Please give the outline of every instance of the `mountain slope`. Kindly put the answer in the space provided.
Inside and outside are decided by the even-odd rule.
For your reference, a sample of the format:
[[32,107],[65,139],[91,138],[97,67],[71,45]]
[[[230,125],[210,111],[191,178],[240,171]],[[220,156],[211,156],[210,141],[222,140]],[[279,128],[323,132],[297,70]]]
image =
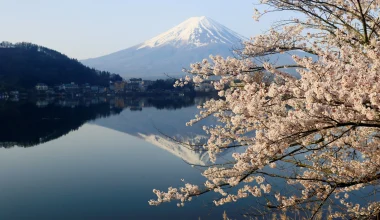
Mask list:
[[50,86],[65,83],[75,82],[80,84],[87,83],[98,85],[108,85],[109,81],[113,79],[121,79],[120,76],[106,72],[93,69],[85,66],[76,60],[68,57],[58,52],[48,48],[29,43],[21,43],[13,44],[6,42],[2,42],[0,45],[0,89],[31,89],[38,83],[44,83]]
[[244,37],[238,34],[209,18],[203,16],[201,17],[194,17],[187,20],[166,32],[133,47],[110,54],[102,57],[85,60],[82,61],[83,64],[99,69],[114,72],[126,77],[138,76],[139,77],[164,77],[163,73],[176,74],[180,74],[183,67],[188,67],[190,63],[201,61],[203,59],[209,57],[210,54],[228,56],[232,56],[232,49],[239,46]]

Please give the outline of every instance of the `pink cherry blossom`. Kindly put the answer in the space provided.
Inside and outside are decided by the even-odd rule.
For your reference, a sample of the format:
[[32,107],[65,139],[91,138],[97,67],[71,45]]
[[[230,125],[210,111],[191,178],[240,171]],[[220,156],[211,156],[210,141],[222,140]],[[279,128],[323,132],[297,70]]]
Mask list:
[[[192,65],[187,72],[195,75],[191,80],[198,84],[214,75],[218,77],[213,84],[222,99],[208,101],[201,106],[200,113],[188,125],[196,123],[207,117],[213,116],[219,121],[218,125],[204,128],[210,137],[204,147],[209,153],[211,160],[216,161],[220,152],[239,146],[245,147],[243,152],[231,155],[234,161],[224,166],[217,164],[211,166],[202,173],[209,180],[201,187],[188,184],[178,189],[171,188],[166,192],[154,191],[158,198],[149,202],[156,205],[178,199],[181,206],[192,197],[211,191],[221,194],[221,198],[213,202],[217,206],[251,196],[262,197],[269,193],[273,194],[268,206],[281,210],[290,209],[297,210],[309,203],[312,218],[331,204],[339,205],[341,209],[327,213],[332,218],[367,218],[378,215],[380,211],[380,203],[378,194],[380,177],[380,0],[326,0],[320,1],[262,0],[270,9],[262,14],[256,9],[254,18],[258,19],[265,14],[284,10],[291,10],[303,13],[306,19],[293,19],[294,23],[285,25],[281,30],[273,28],[266,34],[256,36],[243,44],[243,49],[236,52],[238,57],[225,59],[219,56],[210,56],[210,59]],[[284,179],[286,184],[299,191],[275,192],[270,178]],[[265,60],[265,56],[279,54],[290,57],[294,62],[285,65]],[[359,204],[354,203],[349,199],[359,191],[365,193],[366,200]],[[225,191],[225,187],[237,188],[236,194]],[[293,68],[302,76],[298,79],[291,74]],[[291,172],[279,172],[284,167]],[[176,85],[184,84],[179,81]]]

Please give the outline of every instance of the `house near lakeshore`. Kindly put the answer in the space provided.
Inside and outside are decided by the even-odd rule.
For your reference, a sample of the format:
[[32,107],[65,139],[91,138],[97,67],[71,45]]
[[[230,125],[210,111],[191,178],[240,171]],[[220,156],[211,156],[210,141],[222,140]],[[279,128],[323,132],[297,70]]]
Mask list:
[[153,85],[155,81],[149,80],[144,80],[141,78],[131,78],[127,82],[123,82],[125,83],[124,85],[125,91],[130,92],[139,92],[146,91],[148,87],[148,86]]
[[71,92],[78,91],[79,87],[76,83],[72,82],[69,84],[63,84],[58,87],[60,89],[58,90],[63,90],[67,92]]
[[110,92],[114,92],[115,90],[115,85],[113,83],[109,85],[109,90]]
[[79,86],[73,82],[69,84],[64,84],[63,87],[64,90],[69,91],[78,90],[79,88]]
[[86,84],[83,84],[81,89],[83,93],[87,93],[91,92],[91,85],[88,83],[84,83]]
[[128,92],[135,92],[142,91],[143,89],[143,80],[140,78],[133,78],[129,79],[125,85],[125,90]]
[[49,89],[47,85],[43,83],[38,83],[35,87],[36,90],[39,91],[47,91]]
[[94,93],[98,93],[99,91],[99,86],[91,86],[91,92]]
[[105,87],[103,87],[99,86],[98,89],[98,93],[102,94],[107,92],[107,88]]
[[126,83],[125,81],[116,81],[114,84],[114,89],[115,93],[123,93],[125,91]]

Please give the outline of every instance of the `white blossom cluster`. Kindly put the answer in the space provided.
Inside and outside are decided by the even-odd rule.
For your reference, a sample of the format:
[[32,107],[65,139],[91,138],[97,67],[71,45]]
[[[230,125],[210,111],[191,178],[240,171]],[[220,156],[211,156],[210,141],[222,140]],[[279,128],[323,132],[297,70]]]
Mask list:
[[[315,208],[310,209],[313,216],[329,205],[338,203],[343,211],[334,211],[329,214],[331,218],[351,217],[356,218],[365,218],[377,215],[380,211],[380,196],[372,196],[373,191],[367,190],[368,197],[376,200],[356,204],[349,200],[351,195],[364,189],[379,190],[380,176],[380,47],[379,0],[366,0],[360,1],[338,0],[310,1],[265,0],[261,2],[274,7],[273,11],[293,7],[317,13],[327,7],[332,14],[330,20],[323,20],[323,16],[318,19],[311,15],[307,21],[294,20],[297,24],[285,27],[282,31],[271,30],[267,35],[258,36],[245,43],[240,58],[225,58],[214,56],[192,65],[190,72],[195,75],[176,84],[180,85],[192,79],[196,84],[213,76],[220,77],[213,84],[223,98],[206,102],[201,108],[200,114],[187,124],[191,125],[207,117],[213,116],[219,120],[221,124],[204,128],[210,136],[204,148],[208,150],[212,160],[216,161],[219,153],[231,147],[246,146],[244,153],[233,153],[234,165],[208,167],[202,174],[208,179],[202,190],[191,185],[178,190],[170,188],[168,192],[156,192],[158,199],[149,203],[156,205],[173,200],[187,201],[193,196],[197,196],[209,191],[220,193],[221,199],[213,201],[217,206],[251,196],[260,197],[272,193],[272,199],[268,204],[281,210],[302,208],[307,204],[315,204]],[[276,53],[285,53],[294,50],[302,50],[313,54],[319,58],[292,56],[301,78],[297,80],[286,72],[286,66],[266,62],[262,63],[254,62],[255,58]],[[298,189],[298,193],[286,193],[274,191],[268,177],[287,179],[287,184]],[[226,192],[224,187],[234,187],[238,189],[235,194]],[[264,79],[267,73],[274,74],[274,80],[269,82]],[[305,32],[305,27],[320,30],[312,34]],[[287,167],[289,171],[275,172],[281,167]]]

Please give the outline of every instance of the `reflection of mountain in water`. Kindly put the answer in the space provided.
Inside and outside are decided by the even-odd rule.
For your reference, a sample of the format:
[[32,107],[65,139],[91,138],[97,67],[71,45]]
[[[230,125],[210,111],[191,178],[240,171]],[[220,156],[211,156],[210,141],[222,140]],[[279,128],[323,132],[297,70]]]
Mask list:
[[119,113],[121,109],[110,109],[108,102],[96,100],[85,102],[81,100],[63,100],[59,101],[45,100],[39,100],[35,102],[11,103],[0,103],[0,119],[1,123],[0,132],[0,147],[6,148],[15,146],[28,147],[53,140],[62,136],[72,131],[77,129],[86,122],[97,118],[104,117]]
[[195,105],[199,105],[210,98],[202,97],[180,97],[139,98],[125,98],[119,97],[107,98],[89,98],[58,100],[39,100],[32,102],[0,102],[0,118],[2,125],[0,128],[0,147],[6,148],[15,146],[26,147],[30,147],[56,139],[80,127],[85,123],[94,119],[92,123],[126,133],[140,138],[170,152],[175,155],[192,164],[199,164],[203,165],[209,162],[207,152],[201,151],[194,151],[194,147],[188,145],[200,145],[204,143],[207,138],[202,128],[203,125],[211,123],[208,120],[190,127],[185,126],[186,122],[193,118],[198,111]]
[[[166,150],[175,155],[192,164],[197,164],[204,165],[210,162],[206,151],[195,151],[188,145],[198,145],[202,144],[206,141],[207,137],[202,128],[203,125],[211,123],[206,120],[201,123],[189,127],[185,126],[187,122],[194,117],[198,110],[194,104],[201,104],[206,100],[195,98],[193,101],[193,106],[184,108],[180,110],[175,111],[168,109],[158,109],[150,107],[146,107],[142,108],[142,111],[132,111],[124,110],[119,115],[115,115],[105,119],[100,119],[93,122],[95,124],[115,130],[135,136]],[[164,106],[165,102],[161,102],[161,105]]]
[[1,123],[0,132],[0,147],[11,147],[15,146],[26,147],[34,146],[60,137],[78,128],[85,123],[92,120],[118,114],[124,109],[128,109],[132,111],[139,110],[141,111],[143,107],[155,107],[159,109],[169,108],[173,110],[194,105],[194,97],[171,97],[167,98],[163,97],[157,98],[123,98],[119,97],[103,98],[95,97],[91,98],[65,99],[42,99],[30,101],[24,101],[20,102],[17,100],[13,102],[5,101],[0,101],[0,119]]
[[197,136],[192,139],[189,137],[186,139],[182,138],[182,139],[177,138],[174,140],[162,135],[154,134],[148,135],[140,134],[137,136],[148,142],[165,150],[182,159],[186,162],[190,164],[199,165],[205,165],[209,163],[209,157],[207,153],[203,151],[199,151],[192,149],[192,146],[185,145],[190,142],[194,142],[194,140],[201,141],[196,144],[205,142],[205,136]]

